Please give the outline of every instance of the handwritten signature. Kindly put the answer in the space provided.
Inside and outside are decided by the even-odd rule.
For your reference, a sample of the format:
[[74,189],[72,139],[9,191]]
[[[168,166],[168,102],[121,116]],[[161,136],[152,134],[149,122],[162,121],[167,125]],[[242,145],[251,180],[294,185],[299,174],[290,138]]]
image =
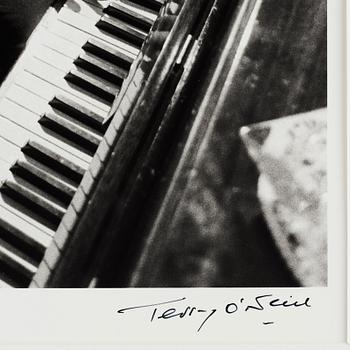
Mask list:
[[[238,301],[228,303],[221,309],[214,308],[210,309],[203,309],[196,306],[183,305],[187,297],[151,304],[132,306],[116,310],[118,314],[124,314],[133,310],[142,309],[150,309],[150,322],[153,322],[157,320],[167,320],[175,318],[190,318],[197,314],[204,314],[197,332],[200,332],[205,324],[218,312],[223,312],[228,315],[234,314],[238,312],[258,312],[273,308],[310,308],[311,306],[309,296],[300,301],[295,299],[291,296],[285,299],[276,297],[272,294],[263,294],[255,297],[252,301],[242,298]],[[275,323],[272,320],[267,322],[263,322],[263,325],[270,325]]]

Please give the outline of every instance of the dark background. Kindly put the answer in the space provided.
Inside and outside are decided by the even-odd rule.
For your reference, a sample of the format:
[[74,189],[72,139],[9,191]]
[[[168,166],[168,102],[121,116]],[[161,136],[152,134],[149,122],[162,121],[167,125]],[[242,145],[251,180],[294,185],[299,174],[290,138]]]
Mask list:
[[42,17],[48,7],[54,0],[1,0],[0,5],[0,41],[1,45],[0,66],[0,82],[7,76],[6,75],[22,50],[28,37]]

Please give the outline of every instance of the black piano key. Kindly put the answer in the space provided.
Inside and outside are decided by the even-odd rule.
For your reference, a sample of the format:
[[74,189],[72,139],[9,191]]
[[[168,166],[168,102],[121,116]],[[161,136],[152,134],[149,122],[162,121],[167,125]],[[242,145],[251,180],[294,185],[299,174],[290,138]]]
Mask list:
[[123,81],[127,76],[128,72],[124,69],[114,65],[112,65],[108,62],[104,61],[90,53],[84,51],[74,62],[74,64],[96,75],[97,76],[109,81],[115,84],[121,85]]
[[38,262],[35,262],[29,257],[21,251],[6,241],[0,238],[0,260],[11,266],[24,276],[30,278],[35,273],[37,268]]
[[18,283],[18,281],[14,281],[13,278],[9,277],[5,270],[4,272],[3,269],[1,261],[0,262],[0,288],[25,288],[29,285],[30,281],[26,281],[28,282],[24,284],[25,285]]
[[52,228],[56,228],[60,222],[65,212],[65,209],[57,205],[51,201],[39,194],[31,190],[23,184],[18,183],[11,180],[6,180],[2,185],[0,189],[1,193],[2,193],[9,197],[14,201],[19,203],[42,219],[44,224],[49,224]]
[[27,234],[21,231],[6,221],[6,218],[0,218],[0,239],[6,242],[20,251],[23,257],[28,257],[30,261],[39,263],[43,257],[46,247],[36,240],[32,238]]
[[87,52],[89,52],[124,69],[129,70],[131,65],[134,59],[126,55],[115,48],[105,43],[101,40],[96,38],[91,38],[84,44],[83,49]]
[[128,42],[137,46],[137,47],[141,47],[143,43],[147,36],[147,33],[137,30],[132,26],[124,22],[114,18],[108,15],[103,15],[99,21],[96,24],[97,27],[109,33],[127,41]]
[[57,94],[49,103],[50,106],[70,116],[80,122],[94,129],[99,132],[104,133],[105,131],[104,123],[105,119],[104,117],[98,114],[83,106],[71,98],[61,94]]
[[132,25],[148,32],[152,26],[153,22],[150,18],[144,16],[138,12],[132,10],[124,7],[119,3],[113,0],[104,10],[104,12],[113,17],[121,20],[131,24]]
[[49,129],[59,134],[84,149],[87,153],[92,154],[95,152],[102,138],[92,133],[78,125],[70,121],[61,115],[55,114],[57,113],[47,112],[40,118],[39,123]]
[[86,170],[66,159],[60,155],[48,149],[37,142],[31,140],[22,148],[22,152],[26,155],[32,158],[42,164],[55,171],[59,174],[61,174],[71,180],[77,186],[79,185]]
[[20,288],[27,288],[35,272],[29,267],[26,268],[25,264],[21,264],[22,261],[12,254],[10,250],[0,247],[0,279],[11,287]]
[[60,201],[63,205],[68,206],[77,188],[65,182],[61,179],[53,175],[49,172],[33,162],[26,160],[19,160],[9,169],[13,174],[19,176],[28,182],[32,184],[40,189]]
[[73,69],[64,77],[67,81],[72,83],[99,97],[110,103],[112,103],[120,89],[119,87],[112,84],[106,81],[96,78],[84,71],[79,69]]
[[158,13],[165,2],[165,0],[129,0],[130,2],[146,7],[151,10]]

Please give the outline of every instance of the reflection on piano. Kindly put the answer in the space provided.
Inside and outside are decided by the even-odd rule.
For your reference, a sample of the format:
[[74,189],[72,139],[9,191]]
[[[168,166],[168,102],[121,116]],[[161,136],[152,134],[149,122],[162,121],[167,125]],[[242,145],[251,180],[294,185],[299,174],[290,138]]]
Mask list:
[[212,286],[289,286],[301,284],[287,268],[270,238],[254,193],[258,173],[239,142],[238,131],[242,125],[326,106],[326,18],[325,1],[291,2],[282,4],[276,0],[60,0],[49,9],[28,41],[27,47],[1,87],[0,94],[0,280],[2,286],[27,287]]

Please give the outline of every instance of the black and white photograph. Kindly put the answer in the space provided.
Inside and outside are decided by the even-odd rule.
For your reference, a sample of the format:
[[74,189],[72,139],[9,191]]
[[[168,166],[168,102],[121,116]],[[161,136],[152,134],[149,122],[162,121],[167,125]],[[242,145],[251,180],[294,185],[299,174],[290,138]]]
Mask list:
[[0,0],[0,80],[0,287],[22,288],[247,287],[328,287],[327,184],[327,0],[321,0],[25,0]]
[[327,0],[65,0],[2,0],[0,6],[1,75],[0,104],[0,280],[2,287],[33,288],[213,287],[327,287]]
[[327,343],[340,348],[349,337],[349,253],[350,249],[347,195],[350,147],[349,102],[349,26],[350,7],[345,0],[0,0],[0,346],[30,349],[84,348],[97,349],[190,346],[250,346],[249,350],[282,344],[284,348],[324,349]]
[[1,59],[0,122],[1,197],[0,202],[0,280],[3,287],[76,287],[80,288],[133,287],[287,287],[327,285],[327,162],[327,8],[325,0],[300,1],[164,0],[96,0],[38,1],[10,0],[0,4],[1,41],[3,45]]

